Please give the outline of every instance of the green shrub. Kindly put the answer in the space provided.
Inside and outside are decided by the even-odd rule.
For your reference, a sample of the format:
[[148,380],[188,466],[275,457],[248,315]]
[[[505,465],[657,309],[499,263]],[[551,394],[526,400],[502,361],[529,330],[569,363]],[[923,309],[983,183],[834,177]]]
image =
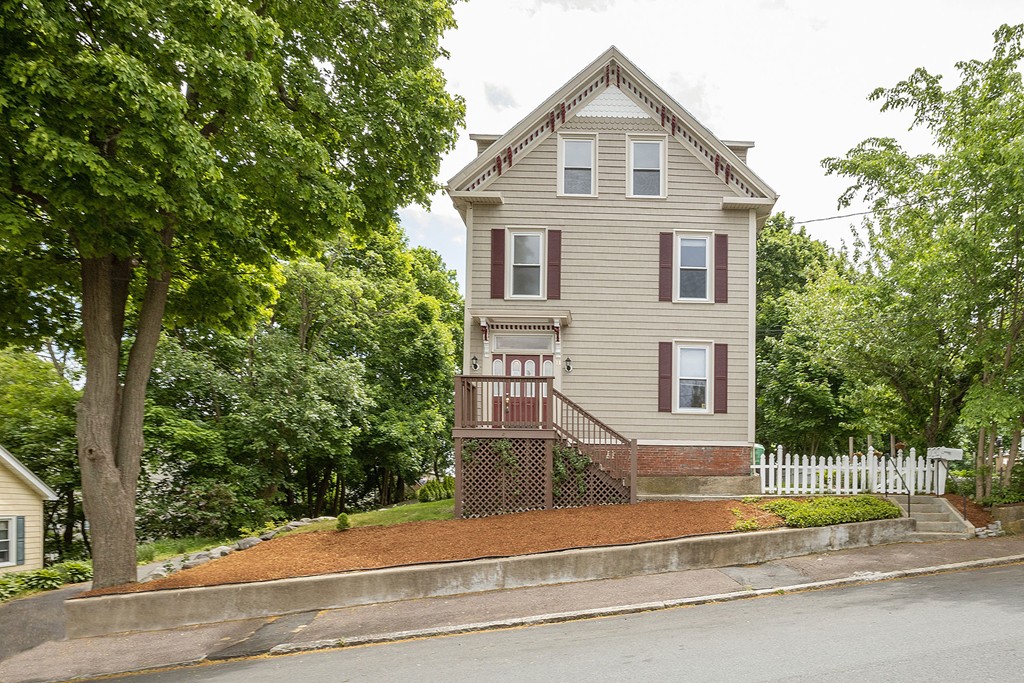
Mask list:
[[756,531],[760,529],[759,522],[755,519],[739,519],[733,526],[733,530],[742,532],[747,531]]
[[63,575],[65,583],[79,583],[91,580],[93,576],[92,566],[90,562],[80,561],[68,561],[54,566],[54,568],[59,570]]
[[455,485],[454,478],[449,475],[440,480],[435,479],[427,481],[424,485],[420,487],[417,493],[418,500],[423,503],[446,499],[453,498]]
[[342,513],[337,516],[336,530],[340,531],[344,531],[350,528],[350,521],[346,513]]
[[797,510],[802,503],[789,499],[782,498],[770,500],[761,505],[762,509],[775,514],[785,519],[787,515]]
[[64,583],[64,577],[58,569],[51,567],[23,573],[21,580],[24,587],[33,590],[51,590],[61,587]]
[[6,600],[13,597],[24,589],[22,583],[21,576],[17,574],[4,574],[0,576],[0,601]]
[[824,526],[845,523],[896,518],[902,515],[901,509],[892,502],[869,495],[859,495],[851,497],[825,497],[815,498],[804,501],[795,501],[788,499],[777,499],[763,504],[762,508],[783,518],[787,526],[800,528]]
[[[991,494],[981,499],[980,504],[986,507],[998,504],[1012,504],[1024,502],[1024,491],[1014,490],[996,485]],[[971,492],[972,494],[974,485],[971,481]]]

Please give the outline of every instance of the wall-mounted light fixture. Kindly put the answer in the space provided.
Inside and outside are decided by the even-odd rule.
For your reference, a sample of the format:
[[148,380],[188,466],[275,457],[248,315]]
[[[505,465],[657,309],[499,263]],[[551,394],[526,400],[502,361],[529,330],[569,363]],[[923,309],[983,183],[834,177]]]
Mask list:
[[475,355],[471,359],[471,367],[473,371],[478,370],[480,369],[479,360]]
[[571,373],[573,370],[573,362],[571,357],[566,357],[564,362],[564,366],[566,373]]

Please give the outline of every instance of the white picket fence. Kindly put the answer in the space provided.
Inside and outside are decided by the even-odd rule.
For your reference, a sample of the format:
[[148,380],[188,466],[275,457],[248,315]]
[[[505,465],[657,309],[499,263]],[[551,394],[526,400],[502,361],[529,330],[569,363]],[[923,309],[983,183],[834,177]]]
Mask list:
[[906,493],[909,486],[911,494],[941,494],[945,492],[946,466],[943,461],[918,457],[914,448],[906,457],[900,450],[895,457],[886,459],[876,456],[872,448],[867,455],[824,457],[808,456],[785,453],[780,445],[777,453],[765,453],[762,463],[752,465],[752,474],[759,476],[762,494],[846,494],[869,493]]

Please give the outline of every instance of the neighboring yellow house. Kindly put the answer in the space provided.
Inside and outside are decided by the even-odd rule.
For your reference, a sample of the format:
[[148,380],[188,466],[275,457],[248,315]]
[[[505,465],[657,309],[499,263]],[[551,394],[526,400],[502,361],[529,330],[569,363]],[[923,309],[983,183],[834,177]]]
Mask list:
[[44,528],[43,500],[57,500],[56,494],[42,481],[0,445],[0,573],[36,569],[43,566],[43,550]]

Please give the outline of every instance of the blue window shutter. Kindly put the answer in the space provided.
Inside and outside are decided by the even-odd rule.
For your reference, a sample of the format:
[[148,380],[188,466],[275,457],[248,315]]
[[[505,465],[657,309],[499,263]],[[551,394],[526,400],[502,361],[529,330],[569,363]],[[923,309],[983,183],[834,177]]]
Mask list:
[[16,519],[16,546],[15,557],[17,566],[25,564],[25,516],[18,516]]

